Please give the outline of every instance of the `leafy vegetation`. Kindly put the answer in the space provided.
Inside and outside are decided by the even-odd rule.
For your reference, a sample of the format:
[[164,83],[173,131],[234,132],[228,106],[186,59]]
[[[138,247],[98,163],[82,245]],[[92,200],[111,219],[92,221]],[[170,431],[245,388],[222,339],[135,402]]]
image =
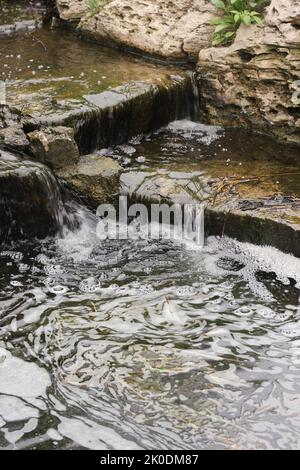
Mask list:
[[264,6],[269,2],[266,0],[210,0],[216,7],[223,11],[223,16],[217,19],[213,19],[211,22],[215,27],[213,45],[225,45],[233,41],[236,35],[237,30],[242,23],[248,26],[252,24],[261,24],[262,20],[262,16],[261,13]]
[[96,14],[100,9],[103,3],[103,0],[87,0],[89,13],[92,15]]

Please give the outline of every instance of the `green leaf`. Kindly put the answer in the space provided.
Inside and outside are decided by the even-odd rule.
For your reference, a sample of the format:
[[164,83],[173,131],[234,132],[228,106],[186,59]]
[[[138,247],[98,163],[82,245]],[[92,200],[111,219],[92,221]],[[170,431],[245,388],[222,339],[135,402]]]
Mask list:
[[234,31],[230,31],[232,32],[227,32],[225,35],[226,38],[231,38],[235,36],[236,34],[236,32]]
[[227,10],[226,9],[225,3],[221,0],[211,0],[212,5],[213,4],[218,8],[223,10]]
[[220,18],[212,20],[210,23],[215,26],[214,37],[214,45],[224,45],[232,42],[236,34],[238,28],[242,23],[249,27],[252,24],[256,24],[260,25],[262,21],[261,11],[263,6],[270,3],[270,0],[210,0],[212,4],[223,10],[223,14]]
[[215,32],[216,33],[218,33],[227,29],[228,29],[228,25],[226,24],[222,24],[217,26],[216,25]]

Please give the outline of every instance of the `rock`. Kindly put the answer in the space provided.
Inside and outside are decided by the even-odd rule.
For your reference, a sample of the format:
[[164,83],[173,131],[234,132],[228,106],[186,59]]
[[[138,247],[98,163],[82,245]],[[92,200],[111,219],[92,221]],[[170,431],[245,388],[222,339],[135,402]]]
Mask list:
[[12,125],[0,130],[0,145],[7,149],[7,150],[14,151],[18,153],[22,153],[27,151],[29,146],[29,142],[27,138],[25,133],[21,127],[16,125]]
[[146,133],[165,125],[171,121],[182,118],[188,115],[192,117],[195,110],[194,103],[194,88],[190,74],[182,73],[174,75],[165,74],[161,75],[156,71],[156,77],[143,81],[131,81],[125,84],[97,94],[91,94],[83,96],[81,101],[73,107],[69,106],[68,109],[48,115],[38,116],[34,119],[30,117],[24,121],[24,128],[28,132],[38,127],[57,126],[67,126],[75,129],[75,139],[81,154],[89,154],[101,148],[123,143],[132,137],[142,133]]
[[14,126],[21,125],[22,118],[22,114],[19,110],[12,108],[7,105],[3,104],[0,104],[0,129],[2,129],[9,126]]
[[[112,0],[103,3],[98,13],[85,15],[81,20],[80,27],[82,34],[96,41],[112,43],[153,55],[173,60],[195,60],[200,50],[211,45],[212,35],[212,27],[209,20],[214,16],[216,9],[208,0],[150,0],[146,2],[142,0]],[[66,3],[70,6],[67,13],[60,7],[62,17],[66,19],[71,11],[70,7],[72,3],[74,9],[79,10],[82,2],[67,0],[58,0],[58,5]]]
[[38,0],[22,1],[1,0],[0,19],[0,37],[7,36],[13,36],[23,34],[34,31],[42,26],[47,10],[51,10],[50,0],[47,0],[42,2]]
[[39,28],[40,28],[42,24],[34,20],[25,20],[23,21],[19,21],[13,24],[9,25],[0,25],[0,38],[3,36],[9,36],[20,35],[25,33],[34,31]]
[[76,143],[74,139],[74,131],[70,128],[62,126],[51,127],[41,130],[37,130],[29,133],[28,136],[30,143],[30,152],[37,160],[49,165],[51,167],[57,169],[76,163],[79,159],[79,151]]
[[79,20],[88,11],[88,7],[87,0],[56,0],[56,5],[61,19],[70,21]]
[[279,138],[293,142],[300,143],[300,130],[299,126],[300,110],[300,86],[300,36],[299,32],[300,18],[300,0],[273,0],[266,11],[265,20],[262,26],[240,27],[236,39],[230,47],[216,47],[200,51],[198,66],[198,73],[202,115],[207,121],[217,124],[240,125],[251,127]]
[[211,195],[212,191],[211,187],[207,183],[207,179],[201,171],[187,172],[180,172],[164,170],[156,171],[143,171],[129,170],[122,174],[120,180],[121,195],[128,195],[134,200],[156,203],[179,204],[192,204],[203,201]]
[[0,156],[0,230],[1,242],[10,242],[16,239],[37,237],[41,238],[56,233],[60,227],[63,210],[62,195],[55,179],[51,172],[48,168],[41,164],[19,159],[10,153],[1,151]]
[[[293,145],[275,143],[272,138],[262,135],[249,133],[241,129],[217,129],[204,125],[184,121],[177,123],[173,123],[164,130],[141,141],[135,148],[130,165],[122,174],[120,180],[120,193],[127,196],[131,202],[143,203],[149,208],[150,204],[165,203],[171,206],[175,204],[205,204],[205,229],[207,235],[224,235],[260,245],[271,245],[283,251],[300,257],[300,219],[299,215],[300,199],[299,148]],[[144,158],[142,166],[139,162],[141,154]]]
[[81,157],[79,163],[64,169],[58,172],[58,175],[65,180],[68,186],[73,190],[77,192],[90,204],[94,206],[97,206],[103,203],[116,201],[119,191],[119,182],[122,169],[116,161],[108,157],[103,157],[95,155],[88,155]]

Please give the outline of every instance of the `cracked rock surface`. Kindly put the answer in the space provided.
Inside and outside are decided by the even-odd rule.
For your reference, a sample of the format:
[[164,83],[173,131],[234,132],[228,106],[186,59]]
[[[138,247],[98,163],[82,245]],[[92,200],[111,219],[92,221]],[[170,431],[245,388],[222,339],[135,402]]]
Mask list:
[[201,93],[201,106],[203,114],[208,121],[215,124],[240,125],[254,128],[284,140],[300,144],[300,0],[273,0],[266,10],[265,18],[262,26],[240,27],[236,39],[230,47],[214,47],[200,51],[198,66],[199,82]]
[[[211,45],[212,35],[212,27],[209,22],[217,9],[207,0],[150,0],[146,2],[141,0],[113,0],[103,4],[98,13],[94,15],[87,14],[81,18],[80,28],[83,34],[101,42],[111,42],[149,54],[173,60],[196,60],[200,50]],[[58,0],[57,4],[62,18],[73,18],[75,10],[81,12],[82,1]],[[65,4],[69,4],[69,8],[62,9]]]

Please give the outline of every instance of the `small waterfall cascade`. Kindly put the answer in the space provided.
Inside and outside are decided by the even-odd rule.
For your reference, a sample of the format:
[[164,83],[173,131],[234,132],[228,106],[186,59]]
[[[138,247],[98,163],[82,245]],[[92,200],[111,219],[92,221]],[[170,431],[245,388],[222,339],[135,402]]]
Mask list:
[[2,242],[7,243],[16,239],[41,238],[63,232],[64,227],[76,227],[77,223],[76,210],[73,202],[64,188],[55,177],[49,168],[41,164],[20,159],[9,153],[1,151],[0,168],[0,218],[1,222],[0,233]]
[[184,238],[188,241],[186,242],[191,242],[191,246],[195,245],[193,246],[200,248],[204,248],[205,236],[205,229],[204,225],[205,215],[205,209],[203,204],[188,204],[184,206]]
[[82,154],[88,154],[105,147],[124,143],[130,138],[143,133],[147,133],[156,130],[173,121],[187,118],[194,119],[198,112],[198,93],[195,74],[188,72],[183,75],[172,75],[166,80],[156,84],[152,84],[148,82],[133,82],[102,93],[98,95],[85,95],[89,107],[76,118],[75,131],[75,138]]
[[190,103],[190,113],[188,117],[192,120],[194,121],[198,121],[200,116],[200,102],[199,87],[197,81],[197,73],[195,72],[190,72],[189,74],[191,82],[191,93],[189,101]]

